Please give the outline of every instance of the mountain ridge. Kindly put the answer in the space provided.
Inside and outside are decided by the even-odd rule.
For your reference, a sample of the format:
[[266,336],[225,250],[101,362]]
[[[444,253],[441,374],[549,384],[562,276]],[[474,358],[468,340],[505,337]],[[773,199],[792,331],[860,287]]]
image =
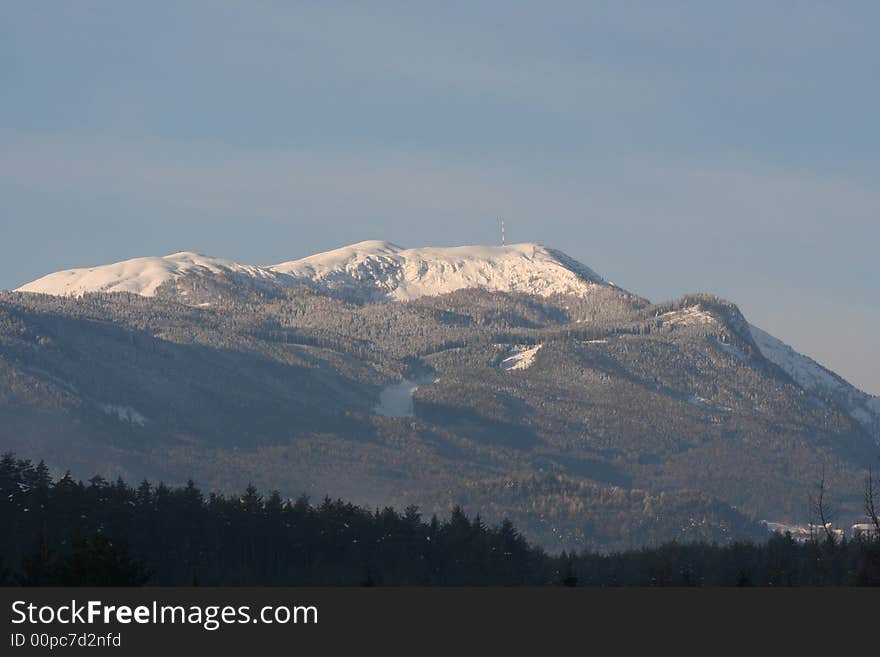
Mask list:
[[180,252],[161,257],[142,257],[99,266],[58,271],[20,286],[16,291],[72,296],[95,292],[126,292],[153,297],[161,286],[189,274],[231,275],[243,281],[249,278],[259,284],[289,287],[304,284],[316,285],[327,292],[346,294],[365,301],[408,300],[470,288],[541,295],[588,293],[591,285],[610,285],[591,269],[557,250],[533,243],[498,246],[430,247],[406,249],[389,242],[374,240],[354,244],[295,260],[268,266],[246,265],[193,252]]
[[[213,489],[236,489],[250,481],[288,495],[333,493],[373,506],[417,504],[427,512],[445,513],[455,502],[496,519],[518,517],[529,535],[549,547],[615,549],[695,533],[707,540],[730,540],[758,520],[806,523],[805,505],[819,472],[827,472],[831,492],[846,505],[841,517],[858,522],[863,471],[879,457],[874,399],[748,322],[734,303],[703,293],[656,304],[606,283],[590,269],[547,247],[532,244],[431,250],[374,241],[275,266],[252,268],[190,252],[74,272],[103,291],[71,295],[70,274],[56,279],[65,295],[0,292],[0,445],[8,449],[91,474],[183,481],[190,477]],[[510,267],[522,278],[506,279]]]
[[[84,294],[126,292],[152,298],[163,285],[173,284],[189,275],[224,277],[259,289],[284,288],[313,285],[321,292],[361,302],[410,301],[426,296],[436,296],[470,288],[545,296],[554,294],[584,296],[595,286],[617,288],[590,268],[562,252],[534,242],[500,246],[467,246],[406,248],[385,240],[368,240],[270,266],[247,265],[190,251],[181,251],[161,257],[148,256],[92,267],[56,271],[19,287],[15,291],[79,297]],[[880,398],[869,394],[750,323],[745,328],[761,354],[804,388],[819,396],[834,398],[880,445]],[[187,292],[179,292],[178,296],[185,303]],[[694,317],[678,321],[700,321]]]

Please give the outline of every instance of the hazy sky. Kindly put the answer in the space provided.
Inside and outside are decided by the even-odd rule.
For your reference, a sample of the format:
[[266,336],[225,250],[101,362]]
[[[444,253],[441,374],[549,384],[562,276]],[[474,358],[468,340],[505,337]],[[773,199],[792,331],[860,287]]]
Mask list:
[[622,286],[659,301],[694,291],[715,292],[738,303],[749,319],[876,395],[880,390],[880,271],[880,45],[880,2],[612,2],[532,3],[56,2],[0,2],[0,288],[11,288],[58,269],[189,249],[249,263],[272,264],[363,239],[385,239],[408,246],[497,242],[497,216],[505,215],[509,241],[537,241],[562,249]]

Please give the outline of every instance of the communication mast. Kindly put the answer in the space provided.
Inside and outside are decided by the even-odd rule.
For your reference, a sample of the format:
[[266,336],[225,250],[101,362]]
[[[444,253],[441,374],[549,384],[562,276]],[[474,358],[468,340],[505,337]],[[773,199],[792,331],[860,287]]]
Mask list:
[[506,245],[505,227],[505,223],[503,218],[501,218],[501,223],[500,221],[501,229],[501,245],[504,246]]

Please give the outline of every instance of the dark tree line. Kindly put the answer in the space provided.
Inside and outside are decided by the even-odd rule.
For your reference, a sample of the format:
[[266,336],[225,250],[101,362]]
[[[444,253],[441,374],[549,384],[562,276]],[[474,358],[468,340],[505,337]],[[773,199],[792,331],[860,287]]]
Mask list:
[[371,511],[329,497],[314,505],[305,496],[289,502],[276,493],[263,497],[252,485],[239,497],[205,495],[191,482],[183,487],[154,486],[145,481],[134,489],[122,481],[108,482],[97,476],[86,483],[75,481],[68,475],[53,482],[45,465],[17,459],[7,453],[0,462],[0,554],[7,581],[27,584],[286,585],[365,585],[546,584],[553,576],[544,570],[550,564],[542,551],[529,545],[508,521],[492,528],[456,509],[448,519],[424,521],[414,506],[400,513],[390,508]]
[[401,513],[389,508],[371,511],[329,497],[314,505],[305,496],[291,502],[274,493],[264,497],[251,485],[241,496],[205,495],[192,483],[177,488],[143,482],[136,488],[95,477],[85,484],[67,475],[53,481],[46,466],[6,454],[0,460],[0,583],[8,585],[579,585],[603,586],[814,585],[880,585],[880,542],[872,539],[795,541],[790,535],[776,535],[766,543],[704,544],[669,544],[656,548],[605,555],[596,553],[552,556],[528,544],[508,520],[493,528],[455,508],[447,520],[423,519],[414,506]]

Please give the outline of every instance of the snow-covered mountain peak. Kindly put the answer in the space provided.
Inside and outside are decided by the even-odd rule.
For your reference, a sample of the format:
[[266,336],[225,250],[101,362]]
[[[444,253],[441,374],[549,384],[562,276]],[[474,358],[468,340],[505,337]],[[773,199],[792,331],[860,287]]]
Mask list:
[[126,292],[148,297],[154,296],[161,285],[188,273],[221,274],[235,274],[262,279],[275,277],[270,273],[259,267],[238,264],[228,260],[206,256],[195,252],[183,251],[161,257],[141,257],[101,266],[65,270],[50,274],[20,287],[17,291],[48,294],[59,296],[81,296],[86,293],[101,292]]
[[169,261],[194,263],[209,260],[214,261],[232,262],[230,261],[224,261],[218,258],[214,258],[198,252],[190,251],[181,251],[161,257],[163,259]]
[[[359,257],[372,256],[393,255],[405,249],[391,242],[380,240],[368,240],[336,248],[329,251],[317,253],[302,259],[282,264],[290,264],[294,262],[312,262],[316,263],[344,261]],[[275,265],[276,268],[283,265]]]
[[537,244],[529,243],[500,246],[433,247],[405,249],[386,242],[364,242],[271,267],[272,271],[300,280],[306,280],[331,290],[345,291],[376,300],[384,298],[402,300],[447,293],[466,288],[479,288],[491,291],[518,292],[546,296],[554,294],[585,294],[594,285],[607,283],[593,271],[561,253]]
[[53,273],[20,287],[19,291],[78,297],[89,292],[126,292],[153,297],[160,286],[188,274],[219,274],[284,287],[309,284],[332,294],[342,294],[366,301],[403,300],[443,294],[469,288],[540,295],[567,294],[584,295],[595,285],[609,285],[595,272],[560,252],[538,244],[529,243],[499,246],[434,247],[407,249],[386,241],[373,240],[358,243],[270,267],[246,265],[185,250],[162,257],[142,257],[97,267],[72,269]]

